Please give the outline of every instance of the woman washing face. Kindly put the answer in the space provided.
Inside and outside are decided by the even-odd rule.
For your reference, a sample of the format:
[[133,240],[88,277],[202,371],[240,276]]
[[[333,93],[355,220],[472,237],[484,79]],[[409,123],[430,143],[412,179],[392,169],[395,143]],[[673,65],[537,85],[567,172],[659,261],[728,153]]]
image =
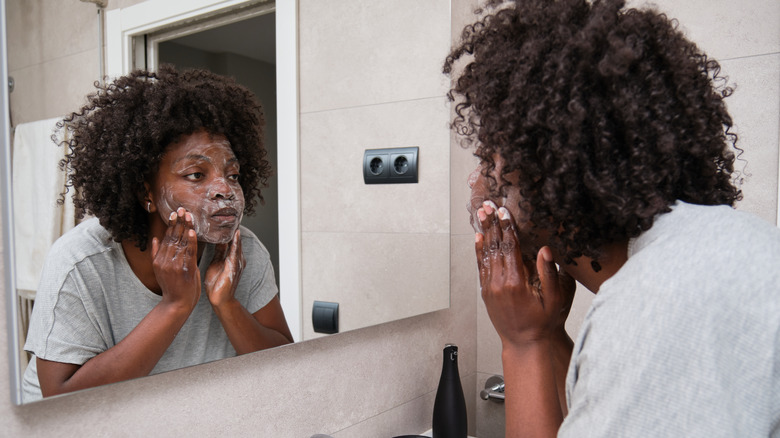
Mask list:
[[74,200],[79,216],[93,215],[57,241],[45,262],[25,349],[35,355],[23,378],[24,401],[130,379],[251,352],[293,342],[281,308],[268,252],[250,231],[240,226],[243,214],[251,214],[270,171],[262,141],[263,115],[252,93],[228,79],[200,70],[180,71],[164,66],[156,73],[137,71],[102,87],[89,97],[89,103],[60,122],[70,151],[62,165],[69,173],[69,185],[75,189]]
[[[445,74],[457,70],[450,97],[457,102],[453,127],[474,149],[481,162],[468,181],[473,194],[468,207],[475,230],[475,245],[482,297],[488,314],[502,342],[507,437],[665,437],[702,436],[776,437],[780,435],[780,268],[780,231],[773,225],[732,208],[742,196],[734,169],[736,140],[724,100],[732,93],[718,63],[705,55],[677,29],[677,22],[652,9],[626,9],[624,0],[487,0],[478,20],[466,28],[444,65]],[[575,292],[572,278],[596,294],[574,344],[563,329]],[[454,69],[460,59],[467,65]]]

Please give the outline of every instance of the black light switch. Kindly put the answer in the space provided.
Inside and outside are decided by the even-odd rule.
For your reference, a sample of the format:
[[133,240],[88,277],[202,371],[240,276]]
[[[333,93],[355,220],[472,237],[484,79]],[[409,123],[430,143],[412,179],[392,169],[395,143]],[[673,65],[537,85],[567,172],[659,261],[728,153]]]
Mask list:
[[314,301],[312,313],[312,320],[314,332],[319,333],[334,334],[339,332],[338,315],[338,310],[339,304],[337,303],[318,301]]

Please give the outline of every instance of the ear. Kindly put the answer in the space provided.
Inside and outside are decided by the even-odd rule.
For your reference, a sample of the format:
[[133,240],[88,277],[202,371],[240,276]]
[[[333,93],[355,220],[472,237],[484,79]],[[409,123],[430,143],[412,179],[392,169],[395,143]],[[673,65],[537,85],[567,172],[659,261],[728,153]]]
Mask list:
[[150,184],[144,181],[144,193],[138,195],[139,201],[143,209],[148,212],[151,213],[156,211],[155,201],[154,197]]

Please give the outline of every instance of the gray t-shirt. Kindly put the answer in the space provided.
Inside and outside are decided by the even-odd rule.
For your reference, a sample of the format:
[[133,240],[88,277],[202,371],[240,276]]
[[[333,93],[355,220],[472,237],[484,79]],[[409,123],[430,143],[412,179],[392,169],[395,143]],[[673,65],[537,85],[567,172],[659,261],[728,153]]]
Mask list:
[[724,206],[712,207],[693,205],[678,202],[670,213],[660,215],[651,229],[630,242],[627,262],[614,276],[604,283],[593,301],[576,342],[567,378],[567,397],[569,413],[559,432],[559,437],[780,437],[780,230],[762,220]]
[[[110,235],[99,223],[97,219],[91,219],[82,223],[55,242],[45,262],[24,349],[36,356],[47,360],[81,365],[98,354],[114,346],[132,331],[138,324],[162,299],[143,285],[130,268],[120,244],[112,240]],[[235,356],[235,351],[211,306],[203,285],[199,301],[190,316],[151,373],[157,373]],[[270,302],[278,293],[268,252],[252,232],[241,226],[241,244],[246,263],[234,295],[250,313],[254,313]],[[22,388],[24,402],[41,399],[34,358],[24,373]],[[207,244],[199,264],[202,280],[214,254],[214,244]]]

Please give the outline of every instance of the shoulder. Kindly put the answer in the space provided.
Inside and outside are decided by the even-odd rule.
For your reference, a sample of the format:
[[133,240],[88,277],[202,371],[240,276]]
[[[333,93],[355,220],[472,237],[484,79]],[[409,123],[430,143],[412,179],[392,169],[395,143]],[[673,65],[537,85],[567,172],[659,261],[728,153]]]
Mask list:
[[109,232],[102,227],[97,218],[92,218],[82,222],[59,238],[52,246],[46,261],[74,264],[94,255],[104,253],[113,249],[116,245]]
[[250,256],[259,258],[264,263],[270,262],[270,254],[268,250],[251,230],[243,226],[240,226],[241,246],[246,258],[249,259]]
[[[711,206],[690,204],[679,202],[673,208],[672,213],[667,216],[673,218],[672,222],[678,224],[687,224],[687,230],[698,230],[703,233],[709,233],[727,239],[750,239],[757,235],[775,242],[780,242],[780,230],[772,224],[750,213],[736,209],[726,205]],[[661,215],[658,220],[662,222],[667,215]]]
[[732,244],[736,246],[744,242],[765,241],[768,245],[768,249],[780,249],[780,230],[772,224],[750,213],[738,210],[726,205],[710,206],[690,204],[679,202],[674,205],[671,213],[660,215],[648,234],[665,233],[677,238],[684,238],[688,240],[698,240],[702,245],[706,245],[710,242],[716,244]]
[[99,224],[98,220],[93,218],[83,222],[60,237],[52,246],[44,261],[39,283],[37,299],[49,294],[56,296],[69,277],[77,277],[84,281],[116,274],[116,267],[123,259],[121,248],[118,243],[113,241],[110,234]]
[[628,260],[615,275],[604,283],[592,304],[593,329],[603,326],[609,332],[626,334],[634,332],[656,338],[679,335],[680,330],[693,335],[707,329],[716,332],[761,332],[772,328],[777,329],[780,319],[780,296],[776,292],[780,279],[780,230],[762,219],[726,206],[703,206],[678,203],[672,212],[659,216],[652,228],[630,244]]
[[269,252],[256,236],[247,228],[242,225],[240,229],[242,249],[246,263],[236,294],[243,297],[242,300],[248,312],[253,313],[262,308],[278,293],[273,267]]
[[753,265],[767,266],[780,258],[780,229],[766,221],[747,212],[736,210],[728,206],[705,206],[677,202],[671,212],[658,216],[652,228],[630,242],[626,271],[633,269],[647,271],[653,268],[674,269],[678,266],[686,266],[690,275],[699,276],[708,271],[719,273],[722,269],[741,277],[740,269]]

